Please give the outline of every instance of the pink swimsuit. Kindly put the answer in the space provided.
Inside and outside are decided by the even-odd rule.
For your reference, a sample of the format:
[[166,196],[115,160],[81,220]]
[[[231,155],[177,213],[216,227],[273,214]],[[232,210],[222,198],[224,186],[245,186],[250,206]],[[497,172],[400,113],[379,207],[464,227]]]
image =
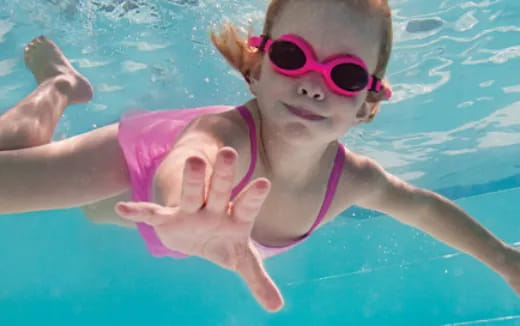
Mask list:
[[[137,201],[151,201],[153,179],[156,170],[174,145],[177,138],[187,125],[195,118],[201,115],[220,113],[234,108],[226,106],[212,106],[194,109],[158,111],[147,111],[143,110],[131,111],[123,116],[120,122],[118,137],[119,143],[124,154],[130,175],[132,188],[132,200]],[[333,199],[344,162],[344,146],[340,145],[336,155],[334,166],[331,172],[325,197],[318,216],[310,230],[299,239],[284,247],[269,247],[252,240],[261,255],[265,258],[287,251],[307,238],[321,223]],[[250,113],[245,106],[236,108],[247,124],[249,130],[251,153],[251,162],[247,173],[232,192],[232,197],[236,196],[250,181],[256,166],[257,154],[256,126]],[[145,241],[147,247],[152,255],[158,257],[167,256],[175,258],[184,258],[188,255],[165,248],[151,226],[141,223],[137,223],[138,230]]]

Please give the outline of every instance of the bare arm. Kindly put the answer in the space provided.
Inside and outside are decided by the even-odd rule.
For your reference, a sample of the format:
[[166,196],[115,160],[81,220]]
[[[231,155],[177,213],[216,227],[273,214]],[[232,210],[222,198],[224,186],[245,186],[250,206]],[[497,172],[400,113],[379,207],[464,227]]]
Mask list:
[[33,148],[0,152],[0,214],[75,207],[106,199],[122,192],[129,187],[128,173],[123,155],[118,145],[117,138],[118,125],[115,124],[61,141]]
[[507,245],[497,238],[451,201],[438,194],[415,187],[389,174],[371,160],[367,165],[368,184],[372,191],[366,191],[364,197],[359,199],[359,205],[364,207],[382,212],[391,216],[401,222],[417,228],[431,235],[437,239],[480,260],[498,272],[500,272],[506,268],[505,257],[510,249]]

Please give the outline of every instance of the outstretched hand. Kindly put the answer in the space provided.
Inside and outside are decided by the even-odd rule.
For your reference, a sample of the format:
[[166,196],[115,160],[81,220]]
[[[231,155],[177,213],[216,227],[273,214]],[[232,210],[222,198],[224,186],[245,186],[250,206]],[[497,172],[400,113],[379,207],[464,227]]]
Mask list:
[[520,296],[520,249],[511,247],[509,246],[505,261],[506,263],[506,268],[502,271],[498,271],[504,279],[511,287],[515,291],[518,296]]
[[206,162],[198,157],[188,157],[183,173],[182,190],[178,206],[168,207],[146,202],[121,202],[116,205],[116,210],[119,215],[134,222],[141,222],[152,226],[163,244],[168,248],[190,255],[199,256],[227,269],[237,272],[245,281],[258,301],[269,311],[276,311],[282,308],[283,304],[282,296],[263,266],[262,260],[251,239],[251,234],[255,220],[270,189],[270,182],[266,179],[255,179],[231,202],[230,200],[236,167],[237,155],[232,148],[223,148],[218,152],[208,190],[205,185]]

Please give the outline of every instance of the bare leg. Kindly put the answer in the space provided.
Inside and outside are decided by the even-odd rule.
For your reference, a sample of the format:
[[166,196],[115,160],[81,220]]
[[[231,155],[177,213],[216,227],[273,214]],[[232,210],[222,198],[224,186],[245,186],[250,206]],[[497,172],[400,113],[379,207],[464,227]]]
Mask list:
[[[0,116],[0,151],[19,149],[43,145],[50,142],[57,124],[63,112],[68,105],[87,102],[92,98],[93,90],[88,80],[73,68],[58,46],[44,37],[38,37],[29,43],[25,49],[25,59],[26,65],[33,73],[39,85],[34,91],[16,105]],[[122,200],[130,200],[130,195],[128,191],[108,199],[81,207],[88,218],[94,222],[120,225],[135,228],[135,224],[121,218],[112,210],[115,203]]]
[[65,108],[70,104],[75,104],[87,102],[92,98],[93,90],[88,80],[74,69],[57,45],[41,35],[29,43],[25,49],[25,64],[32,72],[38,82],[39,87],[13,107],[0,116],[0,150],[11,150],[42,145],[50,142],[57,124]]
[[[60,49],[51,41],[43,37],[38,37],[28,44],[25,50],[25,61],[27,66],[33,73],[40,86],[16,105],[0,116],[0,151],[18,149],[37,146],[49,143],[59,120],[67,105],[88,102],[92,97],[93,93],[92,88],[88,80],[73,68]],[[126,192],[112,198],[81,207],[86,216],[94,222],[120,225],[130,227],[136,225],[120,218],[114,211],[113,207],[117,201],[130,199],[130,193]]]

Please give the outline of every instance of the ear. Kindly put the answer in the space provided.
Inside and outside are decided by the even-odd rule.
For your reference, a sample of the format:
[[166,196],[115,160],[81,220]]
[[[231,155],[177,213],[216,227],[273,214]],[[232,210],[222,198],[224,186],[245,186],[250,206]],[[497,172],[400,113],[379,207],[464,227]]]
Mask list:
[[358,110],[356,114],[356,120],[357,124],[365,123],[369,122],[369,118],[374,109],[377,104],[378,103],[374,103],[365,101]]
[[260,71],[261,67],[260,66],[256,66],[252,72],[250,73],[249,78],[248,85],[251,93],[256,96],[257,94],[258,83],[260,78]]

